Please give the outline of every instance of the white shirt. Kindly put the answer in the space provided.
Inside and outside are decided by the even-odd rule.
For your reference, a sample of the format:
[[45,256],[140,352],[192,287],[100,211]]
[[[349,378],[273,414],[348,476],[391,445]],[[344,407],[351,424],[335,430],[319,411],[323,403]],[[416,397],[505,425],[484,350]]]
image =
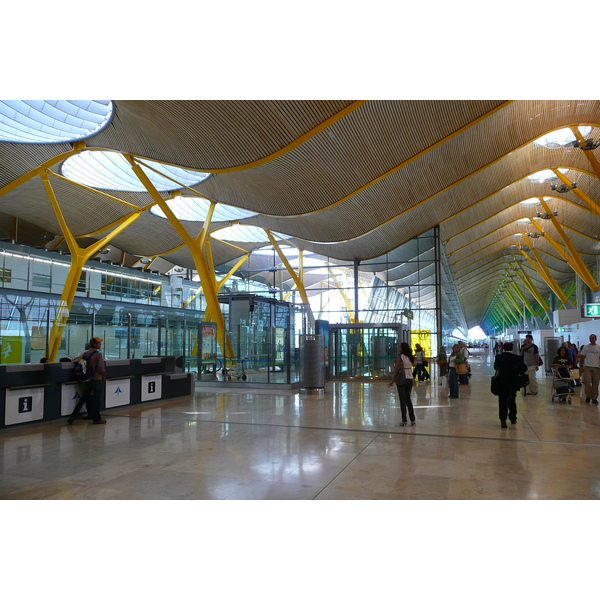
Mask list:
[[580,353],[584,357],[584,367],[600,367],[600,345],[596,344],[588,344],[583,347]]
[[413,367],[413,366],[409,358],[402,354],[400,354],[400,358],[401,358],[403,363],[406,376],[406,379],[413,379],[412,371]]

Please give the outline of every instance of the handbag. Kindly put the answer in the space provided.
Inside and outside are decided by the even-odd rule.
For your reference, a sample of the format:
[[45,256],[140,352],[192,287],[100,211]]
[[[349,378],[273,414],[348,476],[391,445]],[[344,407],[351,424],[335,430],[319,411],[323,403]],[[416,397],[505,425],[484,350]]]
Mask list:
[[500,394],[500,382],[498,378],[498,371],[496,371],[495,376],[494,374],[491,378],[491,393],[494,395],[499,396]]
[[519,379],[518,377],[519,384],[519,388],[524,388],[528,386],[529,384],[529,377],[527,373],[519,373]]
[[399,358],[402,364],[401,368],[394,379],[394,383],[398,385],[404,385],[406,381],[406,373],[404,364],[402,360],[402,353],[401,355],[400,353]]
[[404,366],[404,364],[394,379],[394,383],[398,385],[404,385],[406,381],[406,374]]
[[429,366],[429,362],[427,360],[423,360],[422,363],[424,367],[428,367]]
[[436,362],[439,366],[443,366],[446,365],[446,360],[444,359],[437,359]]
[[459,363],[461,364],[456,364],[456,370],[457,374],[462,375],[466,374],[468,373],[468,369],[466,363]]

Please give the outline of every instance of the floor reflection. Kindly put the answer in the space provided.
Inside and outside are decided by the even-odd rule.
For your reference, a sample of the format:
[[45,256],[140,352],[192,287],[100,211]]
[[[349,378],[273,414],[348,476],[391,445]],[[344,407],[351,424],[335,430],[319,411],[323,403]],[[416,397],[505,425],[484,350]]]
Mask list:
[[70,427],[63,421],[0,430],[1,466],[0,499],[594,499],[600,497],[600,414],[597,407],[582,402],[580,387],[571,405],[551,403],[551,377],[540,374],[540,395],[517,398],[518,424],[502,431],[498,419],[497,398],[489,393],[490,359],[482,355],[473,357],[471,384],[460,387],[460,399],[449,400],[447,380],[439,381],[434,366],[431,382],[416,382],[412,396],[417,420],[416,427],[401,428],[397,391],[385,382],[328,382],[323,396],[245,388],[217,390],[197,387],[195,397],[106,410],[107,424],[101,428],[81,419]]

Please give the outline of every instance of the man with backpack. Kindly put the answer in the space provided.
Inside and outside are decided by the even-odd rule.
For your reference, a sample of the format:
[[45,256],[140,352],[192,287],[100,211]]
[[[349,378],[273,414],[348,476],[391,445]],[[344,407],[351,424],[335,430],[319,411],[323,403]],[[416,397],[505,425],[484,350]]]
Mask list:
[[539,369],[540,363],[539,348],[533,341],[533,336],[530,334],[526,334],[525,341],[520,350],[520,354],[527,368],[527,373],[529,377],[529,384],[526,388],[526,395],[538,395],[538,384],[536,374]]
[[69,425],[73,423],[84,403],[86,404],[88,415],[87,419],[91,419],[93,424],[105,424],[106,420],[101,417],[100,408],[104,392],[104,383],[106,379],[104,358],[100,352],[101,345],[103,338],[93,337],[89,343],[89,349],[76,359],[79,364],[76,368],[76,375],[79,380],[84,382],[82,395],[73,412],[67,421]]

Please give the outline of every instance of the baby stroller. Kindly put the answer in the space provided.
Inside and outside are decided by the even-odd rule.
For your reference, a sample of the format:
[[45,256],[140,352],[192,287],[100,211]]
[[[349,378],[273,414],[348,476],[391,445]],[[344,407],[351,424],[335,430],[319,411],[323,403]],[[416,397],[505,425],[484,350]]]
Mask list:
[[552,367],[553,377],[553,393],[551,399],[553,403],[556,399],[560,402],[568,402],[568,404],[572,404],[572,398],[575,393],[572,387],[573,383],[573,379],[569,369],[566,367]]

